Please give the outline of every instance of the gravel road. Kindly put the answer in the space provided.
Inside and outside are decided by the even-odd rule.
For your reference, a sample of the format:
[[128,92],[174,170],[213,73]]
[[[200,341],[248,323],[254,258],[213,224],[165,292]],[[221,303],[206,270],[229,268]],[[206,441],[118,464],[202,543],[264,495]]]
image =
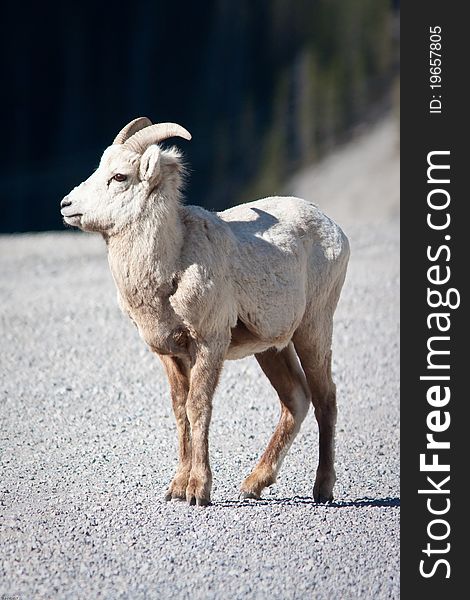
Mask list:
[[176,464],[176,437],[166,381],[160,364],[145,347],[131,323],[119,311],[102,241],[98,236],[68,232],[0,237],[0,329],[1,337],[0,390],[1,412],[0,435],[0,593],[23,600],[40,598],[277,599],[372,599],[399,598],[399,303],[398,159],[395,124],[389,119],[370,130],[312,170],[305,171],[292,180],[288,189],[316,201],[343,225],[353,245],[350,268],[337,313],[333,356],[339,406],[335,503],[316,506],[311,496],[317,459],[318,434],[312,410],[284,463],[277,483],[258,501],[238,501],[238,487],[264,448],[278,418],[280,405],[253,358],[227,363],[216,395],[211,435],[211,452],[214,480],[213,507],[200,508],[162,501]]

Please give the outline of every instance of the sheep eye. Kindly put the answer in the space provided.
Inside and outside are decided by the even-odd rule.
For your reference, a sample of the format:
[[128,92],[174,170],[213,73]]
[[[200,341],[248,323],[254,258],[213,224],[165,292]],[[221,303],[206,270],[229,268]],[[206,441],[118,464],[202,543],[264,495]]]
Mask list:
[[113,179],[119,182],[125,181],[127,178],[127,176],[119,173],[118,173],[114,175],[112,179]]

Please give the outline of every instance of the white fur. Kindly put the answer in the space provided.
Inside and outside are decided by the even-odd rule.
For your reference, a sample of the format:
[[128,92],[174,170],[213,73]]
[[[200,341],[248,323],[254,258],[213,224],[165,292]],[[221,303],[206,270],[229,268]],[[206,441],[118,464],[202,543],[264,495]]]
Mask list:
[[[349,252],[347,238],[336,224],[323,214],[317,206],[304,200],[288,197],[273,197],[241,205],[219,213],[212,213],[198,207],[181,205],[180,198],[183,170],[180,155],[176,149],[163,150],[157,145],[150,146],[141,156],[118,144],[105,149],[99,168],[64,200],[71,204],[61,209],[65,221],[86,230],[102,232],[108,244],[110,266],[118,289],[119,303],[137,324],[143,338],[154,350],[172,354],[169,339],[177,328],[182,328],[194,339],[219,338],[226,347],[226,358],[238,358],[274,347],[281,348],[287,345],[307,313],[317,321],[317,333],[322,335],[322,318],[331,319],[345,274]],[[230,345],[231,331],[237,324],[241,320],[253,338],[237,347]],[[117,173],[127,175],[127,181],[118,182],[111,178]]]

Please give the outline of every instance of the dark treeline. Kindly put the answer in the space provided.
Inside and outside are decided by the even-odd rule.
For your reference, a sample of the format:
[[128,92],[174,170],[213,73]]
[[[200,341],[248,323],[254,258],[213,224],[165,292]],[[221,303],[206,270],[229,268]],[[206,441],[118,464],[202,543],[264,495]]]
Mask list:
[[218,0],[202,2],[166,2],[141,0],[125,4],[83,0],[79,3],[12,3],[3,7],[2,58],[4,62],[3,123],[3,180],[0,209],[0,231],[24,231],[62,228],[57,206],[62,196],[86,177],[96,166],[101,153],[124,123],[137,116],[146,115],[154,121],[178,121],[193,133],[193,142],[181,142],[192,171],[187,191],[188,201],[216,209],[276,192],[287,174],[318,157],[366,114],[384,95],[393,80],[395,52],[392,33],[397,2],[386,0]]

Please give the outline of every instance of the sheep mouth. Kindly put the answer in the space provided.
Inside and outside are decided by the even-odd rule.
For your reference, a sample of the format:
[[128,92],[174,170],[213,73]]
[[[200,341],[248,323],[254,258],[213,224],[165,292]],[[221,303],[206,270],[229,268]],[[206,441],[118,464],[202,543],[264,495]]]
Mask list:
[[63,219],[65,223],[66,224],[74,226],[79,225],[82,217],[84,215],[81,213],[75,213],[77,214],[67,215],[63,215]]

